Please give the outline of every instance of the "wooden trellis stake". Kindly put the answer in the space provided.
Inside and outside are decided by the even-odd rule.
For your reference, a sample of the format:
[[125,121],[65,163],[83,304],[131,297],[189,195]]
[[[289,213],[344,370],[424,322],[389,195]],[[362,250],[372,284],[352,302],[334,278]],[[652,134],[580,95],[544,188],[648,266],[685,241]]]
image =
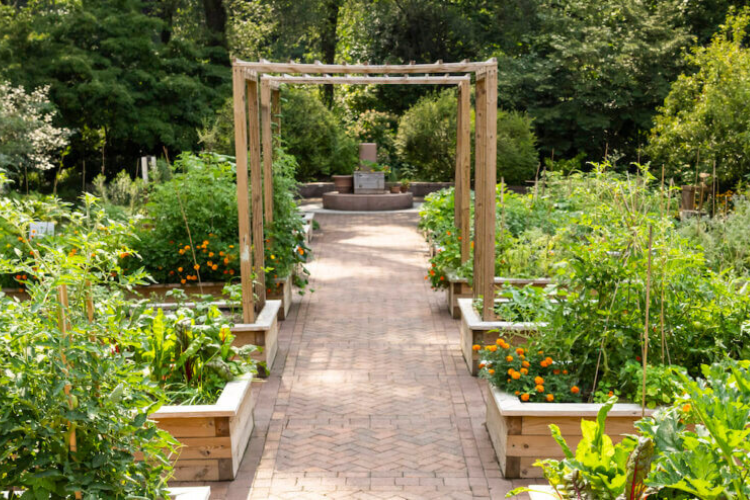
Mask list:
[[[68,298],[67,285],[60,285],[58,288],[58,297],[60,304],[58,310],[58,326],[62,336],[61,341],[64,344],[69,338],[68,332],[69,326],[66,313],[69,303]],[[71,454],[77,453],[76,431],[75,426],[69,421],[67,422],[68,430],[68,447]],[[64,389],[70,411],[75,408],[74,400],[71,394],[72,385],[66,382]],[[63,364],[63,375],[67,378],[69,371],[69,364],[63,347],[61,350],[61,360]],[[83,494],[79,491],[75,491],[75,499],[81,499]]]

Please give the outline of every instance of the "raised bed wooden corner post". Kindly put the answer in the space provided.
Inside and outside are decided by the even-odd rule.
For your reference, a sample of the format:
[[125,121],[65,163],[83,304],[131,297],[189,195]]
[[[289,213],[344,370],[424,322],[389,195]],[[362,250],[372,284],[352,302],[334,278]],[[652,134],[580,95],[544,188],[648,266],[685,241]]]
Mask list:
[[476,110],[475,199],[474,298],[483,297],[482,319],[491,322],[494,318],[494,261],[496,170],[497,82],[497,62],[493,59],[481,70],[476,73]]
[[252,259],[251,255],[252,237],[250,230],[250,218],[247,149],[247,119],[245,105],[246,95],[245,76],[246,72],[243,68],[233,67],[233,92],[235,143],[237,195],[239,220],[239,244],[243,323],[247,324],[254,323],[255,317],[252,276]]
[[463,81],[458,85],[457,130],[456,164],[455,181],[455,195],[454,200],[456,225],[461,236],[461,263],[467,262],[470,258],[471,250],[471,227],[470,214],[471,192],[471,170],[470,166],[471,150],[471,122],[470,81]]

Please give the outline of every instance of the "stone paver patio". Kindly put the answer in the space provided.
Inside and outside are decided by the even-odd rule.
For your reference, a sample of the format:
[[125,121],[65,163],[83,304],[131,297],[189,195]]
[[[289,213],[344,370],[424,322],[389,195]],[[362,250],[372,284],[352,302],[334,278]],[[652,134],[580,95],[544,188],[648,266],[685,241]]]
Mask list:
[[460,355],[457,322],[451,319],[444,304],[444,294],[434,293],[424,279],[427,247],[416,229],[416,211],[387,214],[318,214],[315,219],[322,225],[313,242],[315,260],[310,264],[312,293],[297,298],[290,317],[281,326],[280,355],[269,378],[255,387],[259,392],[255,431],[236,481],[229,483],[211,483],[213,499],[418,498],[504,498],[505,493],[522,482],[503,480],[484,426],[484,382],[470,376]]

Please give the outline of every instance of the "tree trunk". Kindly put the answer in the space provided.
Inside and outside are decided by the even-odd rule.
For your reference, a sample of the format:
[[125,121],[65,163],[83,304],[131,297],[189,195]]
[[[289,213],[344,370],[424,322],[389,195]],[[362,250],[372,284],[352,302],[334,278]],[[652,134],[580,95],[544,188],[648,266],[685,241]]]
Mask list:
[[[339,12],[343,0],[326,0],[324,6],[323,25],[321,31],[321,50],[324,64],[334,64],[335,60],[337,40],[337,28]],[[325,85],[323,89],[323,100],[330,109],[333,105],[334,95],[334,85]]]
[[226,30],[227,16],[225,8],[223,4],[223,0],[203,0],[204,13],[207,27],[211,35],[213,44],[226,47]]

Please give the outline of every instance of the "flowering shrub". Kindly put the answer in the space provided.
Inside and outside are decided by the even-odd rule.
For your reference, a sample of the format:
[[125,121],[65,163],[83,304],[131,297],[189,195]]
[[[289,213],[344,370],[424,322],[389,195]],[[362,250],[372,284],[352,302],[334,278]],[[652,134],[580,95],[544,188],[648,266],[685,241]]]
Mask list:
[[66,144],[71,131],[55,127],[52,123],[56,110],[49,100],[49,87],[39,88],[28,94],[20,87],[14,87],[7,83],[0,81],[0,168],[8,170],[16,177],[21,173],[33,169],[48,170],[54,167],[53,158],[54,154],[61,151]]
[[[157,282],[185,284],[210,281],[231,281],[239,278],[238,220],[235,175],[235,165],[230,157],[206,153],[198,156],[186,152],[174,162],[174,176],[166,182],[154,184],[146,210],[147,216],[139,227],[136,240],[132,244],[138,255],[129,255],[123,262],[123,268],[132,269],[143,265]],[[303,222],[297,210],[292,191],[295,164],[293,158],[280,152],[274,165],[274,222],[265,233],[266,281],[271,285],[275,277],[282,278],[290,275],[298,264],[306,262],[309,250],[302,234]],[[307,280],[299,279],[296,284],[304,286]]]
[[574,376],[569,372],[567,363],[554,360],[552,356],[528,347],[513,347],[500,337],[495,345],[482,346],[474,344],[473,349],[481,352],[482,361],[480,363],[481,375],[489,380],[493,385],[517,396],[524,402],[560,402],[581,401],[580,388],[574,384]]

